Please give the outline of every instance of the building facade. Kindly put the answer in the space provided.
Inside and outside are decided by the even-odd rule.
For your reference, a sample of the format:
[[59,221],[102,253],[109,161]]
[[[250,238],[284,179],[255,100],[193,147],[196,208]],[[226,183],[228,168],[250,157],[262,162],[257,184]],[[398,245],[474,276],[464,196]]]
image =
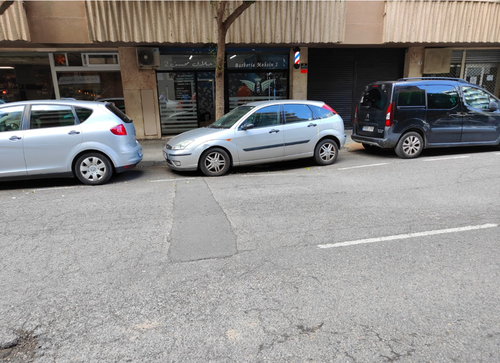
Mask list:
[[[369,82],[407,77],[436,76],[459,77],[482,86],[498,97],[500,91],[500,2],[487,0],[335,1],[293,1],[257,1],[238,18],[228,32],[225,69],[225,103],[226,111],[248,101],[285,98],[322,100],[326,102],[342,116],[347,127],[352,124],[353,110],[364,86]],[[138,139],[153,139],[206,125],[214,120],[215,79],[216,1],[117,1],[111,0],[39,1],[15,1],[0,18],[0,97],[6,102],[30,99],[63,98],[112,100],[123,106],[136,125]],[[236,8],[242,1],[229,1],[228,12]],[[298,49],[301,57],[295,67],[295,53]]]

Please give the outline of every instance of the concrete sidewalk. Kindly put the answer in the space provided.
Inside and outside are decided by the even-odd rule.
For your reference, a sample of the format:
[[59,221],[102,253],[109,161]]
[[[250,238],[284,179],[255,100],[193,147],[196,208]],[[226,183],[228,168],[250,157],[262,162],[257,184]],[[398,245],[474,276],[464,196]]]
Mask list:
[[[149,140],[139,140],[139,141],[143,148],[143,160],[139,163],[137,167],[162,166],[166,166],[166,162],[163,156],[163,148],[168,140],[169,140],[174,136],[166,136],[161,139]],[[346,129],[345,133],[347,137],[345,145],[345,149],[348,151],[351,151],[363,148],[361,144],[352,141],[351,137],[352,131],[351,129]]]

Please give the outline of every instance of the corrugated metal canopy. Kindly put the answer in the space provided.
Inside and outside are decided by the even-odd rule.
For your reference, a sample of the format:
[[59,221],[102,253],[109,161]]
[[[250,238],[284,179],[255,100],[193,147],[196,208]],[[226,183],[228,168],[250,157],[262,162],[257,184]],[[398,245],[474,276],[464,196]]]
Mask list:
[[0,17],[0,41],[30,41],[30,37],[28,23],[26,13],[22,1],[15,1]]
[[[208,1],[122,1],[86,0],[86,6],[90,39],[94,42],[172,43],[213,43],[217,42],[216,5]],[[345,0],[335,1],[295,1],[257,1],[238,18],[228,31],[226,42],[239,44],[308,43],[337,43],[343,41],[345,32]],[[228,5],[228,14],[243,2],[231,0]]]
[[385,8],[384,31],[384,42],[407,43],[500,43],[500,1],[480,1],[450,0],[446,1],[436,0],[392,0],[386,2]]

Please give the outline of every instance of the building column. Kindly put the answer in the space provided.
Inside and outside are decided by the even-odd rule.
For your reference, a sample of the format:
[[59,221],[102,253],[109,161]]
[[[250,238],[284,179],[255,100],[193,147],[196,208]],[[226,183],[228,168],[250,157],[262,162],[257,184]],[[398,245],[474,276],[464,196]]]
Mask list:
[[425,48],[423,47],[409,47],[405,55],[404,74],[404,78],[411,77],[422,77],[423,73],[424,58],[424,54]]
[[[294,99],[307,100],[308,73],[301,73],[302,67],[298,69],[294,69],[294,48],[291,48],[290,53],[290,87],[289,98]],[[300,47],[300,61],[301,65],[304,64],[307,66],[308,62],[308,47]]]
[[158,96],[156,82],[156,73],[154,69],[139,69],[137,62],[136,47],[120,47],[119,51],[121,74],[125,105],[127,115],[134,120],[134,125],[136,129],[137,139],[161,139],[161,127],[158,108]]

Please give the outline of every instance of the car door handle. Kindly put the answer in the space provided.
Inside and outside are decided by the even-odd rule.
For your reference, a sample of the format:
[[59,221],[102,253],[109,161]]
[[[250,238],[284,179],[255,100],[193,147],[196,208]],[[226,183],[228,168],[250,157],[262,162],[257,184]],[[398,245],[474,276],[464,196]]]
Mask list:
[[73,130],[68,133],[70,135],[76,135],[81,133],[78,131]]
[[310,127],[316,127],[317,125],[318,124],[311,123],[307,126]]
[[268,132],[270,133],[277,133],[281,130],[273,129]]
[[463,112],[460,112],[456,113],[453,114],[449,113],[446,115],[453,117],[463,117],[469,115],[468,113]]
[[16,140],[20,140],[21,138],[22,137],[13,136],[9,138],[9,140],[16,141]]

